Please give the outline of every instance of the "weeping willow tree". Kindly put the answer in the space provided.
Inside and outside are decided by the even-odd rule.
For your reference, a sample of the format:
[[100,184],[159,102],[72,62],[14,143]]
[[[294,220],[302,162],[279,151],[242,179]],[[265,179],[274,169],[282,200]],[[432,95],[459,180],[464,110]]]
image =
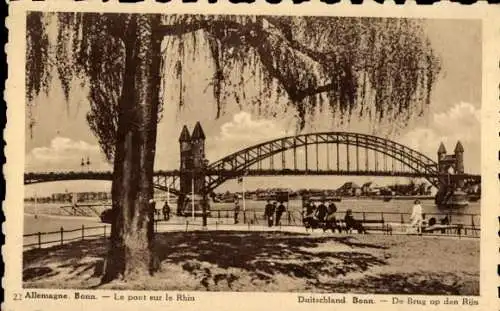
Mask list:
[[[119,278],[128,279],[154,272],[157,266],[153,250],[153,213],[147,202],[154,195],[152,182],[157,126],[163,105],[172,104],[182,108],[187,104],[184,99],[189,89],[184,67],[204,49],[208,50],[213,73],[209,88],[213,95],[218,118],[223,112],[228,101],[233,100],[242,105],[249,105],[245,100],[248,90],[245,86],[250,79],[258,87],[261,100],[253,104],[260,108],[274,104],[264,99],[272,96],[285,100],[288,107],[296,112],[298,128],[304,128],[311,113],[318,107],[328,107],[332,117],[339,117],[348,122],[353,114],[404,126],[414,116],[422,113],[430,102],[431,92],[440,67],[419,20],[358,18],[203,15],[158,15],[30,12],[27,17],[27,45],[26,80],[28,109],[38,94],[49,90],[53,79],[59,79],[67,100],[73,88],[87,86],[91,109],[87,120],[108,159],[114,163],[112,198],[115,214],[103,282]],[[178,102],[164,102],[166,89],[162,85],[168,75],[179,81]]]

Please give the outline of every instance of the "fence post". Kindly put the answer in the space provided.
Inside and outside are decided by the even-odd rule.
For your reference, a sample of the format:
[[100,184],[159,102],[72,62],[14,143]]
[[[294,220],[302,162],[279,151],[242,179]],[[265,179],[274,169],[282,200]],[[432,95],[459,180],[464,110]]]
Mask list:
[[217,218],[220,219],[220,210],[218,210],[217,213]]
[[366,220],[365,212],[362,213],[363,218],[363,222],[367,221]]
[[188,229],[189,222],[187,219],[186,222],[186,228],[185,230],[187,233]]
[[218,221],[215,222],[216,232],[218,229]]
[[400,213],[400,218],[401,224],[404,224],[404,220],[403,213]]
[[64,230],[62,226],[60,228],[60,244],[63,245],[63,240],[64,242],[63,235]]
[[244,224],[247,223],[246,218],[246,211],[243,211],[243,222]]
[[106,225],[103,226],[104,238],[106,238]]
[[82,223],[81,234],[81,239],[83,242],[84,238],[84,226]]
[[38,247],[40,250],[41,246],[41,232],[38,232]]

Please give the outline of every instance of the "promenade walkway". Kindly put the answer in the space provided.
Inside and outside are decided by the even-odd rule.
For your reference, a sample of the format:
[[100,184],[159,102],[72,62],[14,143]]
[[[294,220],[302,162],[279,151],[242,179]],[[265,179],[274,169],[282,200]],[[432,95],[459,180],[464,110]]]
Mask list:
[[[155,233],[170,232],[190,232],[203,230],[204,231],[230,231],[285,232],[315,236],[335,236],[358,235],[358,232],[345,233],[333,232],[329,231],[325,232],[322,229],[308,230],[301,225],[288,225],[267,227],[269,226],[262,224],[240,223],[234,225],[234,220],[227,219],[224,221],[213,219],[208,219],[207,227],[203,227],[200,217],[195,219],[180,217],[175,217],[168,221],[159,221],[155,223]],[[100,238],[106,238],[110,236],[111,228],[110,224],[96,223],[96,225],[87,226],[83,225],[75,228],[63,228],[54,231],[29,234],[23,236],[23,246],[24,250],[36,248],[46,248],[61,245],[72,242]],[[397,223],[391,223],[393,230],[392,235],[414,235],[419,238],[469,239],[477,239],[478,236],[468,236],[464,235],[433,233],[435,234],[426,233],[420,236],[408,233],[405,226]],[[383,235],[384,233],[376,231],[369,231],[368,234],[372,234]]]

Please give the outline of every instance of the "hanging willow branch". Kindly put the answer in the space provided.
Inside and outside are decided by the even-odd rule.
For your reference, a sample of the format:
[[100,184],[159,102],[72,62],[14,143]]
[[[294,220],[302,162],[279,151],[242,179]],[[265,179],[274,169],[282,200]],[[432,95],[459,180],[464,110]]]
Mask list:
[[[187,91],[185,70],[187,63],[199,57],[201,49],[209,52],[214,72],[210,84],[217,108],[216,119],[222,115],[229,100],[233,100],[239,105],[256,105],[259,113],[265,114],[268,108],[282,100],[296,111],[299,127],[304,128],[308,119],[318,108],[328,107],[332,116],[348,123],[353,115],[374,117],[375,122],[385,121],[403,127],[413,116],[421,114],[430,103],[430,96],[441,67],[425,34],[421,20],[370,18],[270,16],[192,15],[165,15],[161,26],[152,30],[166,41],[163,58],[164,67],[174,71],[172,76],[163,70],[162,78],[172,77],[180,83],[176,106],[182,108],[187,104],[184,98]],[[127,39],[123,32],[131,16],[125,14],[57,13],[57,41],[50,43],[47,34],[49,14],[32,12],[27,17],[28,34],[27,65],[27,95],[29,102],[39,93],[48,89],[52,73],[51,66],[55,66],[66,99],[77,83],[88,86],[91,111],[87,119],[108,158],[112,160],[117,124],[120,113],[118,107],[124,70],[124,51],[127,45]],[[258,88],[260,96],[256,101],[248,101],[246,87],[250,83]],[[162,82],[162,92],[166,93],[168,82]]]

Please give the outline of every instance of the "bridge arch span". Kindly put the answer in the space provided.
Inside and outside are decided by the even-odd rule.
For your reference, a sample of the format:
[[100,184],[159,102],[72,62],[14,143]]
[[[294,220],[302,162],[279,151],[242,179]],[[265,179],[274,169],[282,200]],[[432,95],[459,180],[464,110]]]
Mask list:
[[108,171],[102,172],[85,172],[66,172],[62,173],[58,172],[54,172],[42,173],[44,172],[36,173],[24,173],[24,183],[25,185],[41,183],[52,182],[64,181],[81,180],[91,180],[112,181],[112,172]]
[[[434,186],[439,186],[437,163],[426,155],[394,141],[367,134],[344,132],[323,132],[319,133],[304,134],[275,139],[252,146],[233,153],[209,165],[207,169],[207,190],[212,191],[227,180],[243,175],[249,171],[251,167],[269,160],[271,169],[266,171],[259,168],[251,175],[268,175],[275,170],[277,176],[289,171],[296,175],[304,174],[339,175],[392,176],[423,176]],[[326,145],[326,156],[328,167],[330,159],[335,152],[336,165],[331,169],[319,169],[319,145]],[[298,169],[297,160],[297,151],[302,149],[305,154],[305,169]],[[316,164],[311,166],[308,156],[308,150],[310,146],[315,146]],[[284,154],[292,149],[292,161],[293,165],[289,166]],[[281,164],[278,169],[273,168],[275,157],[281,154]],[[340,155],[342,155],[347,167],[340,169],[339,160]],[[364,163],[360,163],[360,152],[365,154]],[[383,168],[379,167],[378,160],[379,156],[384,162]],[[371,163],[369,157],[369,150],[374,154]],[[342,145],[346,146],[341,154],[338,148]],[[388,158],[392,162],[391,168],[387,167]],[[217,174],[217,172],[229,172],[234,174]],[[393,165],[400,162],[398,169]],[[333,144],[335,151],[330,151]],[[321,161],[325,161],[325,157],[321,157]]]

